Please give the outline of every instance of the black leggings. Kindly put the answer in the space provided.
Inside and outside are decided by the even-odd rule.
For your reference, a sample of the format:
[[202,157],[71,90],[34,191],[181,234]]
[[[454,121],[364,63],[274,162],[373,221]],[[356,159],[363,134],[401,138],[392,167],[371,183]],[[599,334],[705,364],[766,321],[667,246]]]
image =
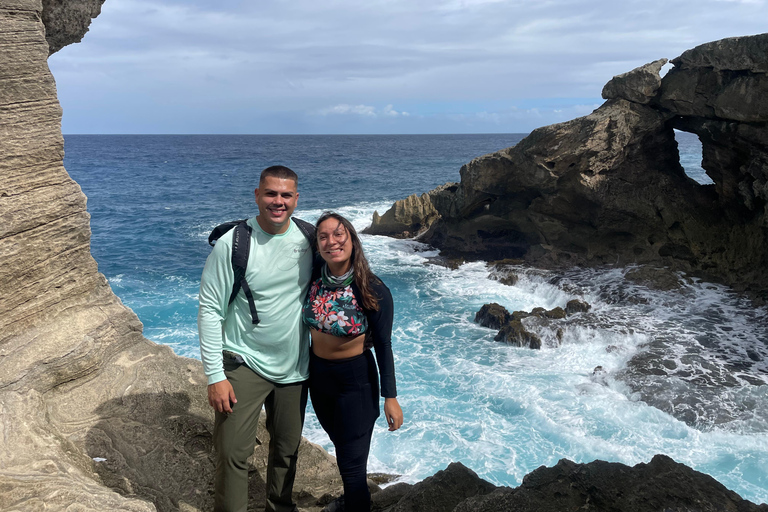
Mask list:
[[344,486],[345,504],[345,512],[370,512],[370,494],[367,484],[367,461],[374,424],[379,414],[378,375],[374,359],[370,350],[365,350],[361,355],[351,358],[339,360],[329,360],[320,358],[312,354],[310,361],[310,396],[317,418],[335,446],[337,462]]

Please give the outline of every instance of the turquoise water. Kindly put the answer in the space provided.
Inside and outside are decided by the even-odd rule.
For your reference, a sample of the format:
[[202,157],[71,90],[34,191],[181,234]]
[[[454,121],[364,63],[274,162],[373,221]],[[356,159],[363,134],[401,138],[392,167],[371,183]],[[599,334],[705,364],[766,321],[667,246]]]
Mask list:
[[[516,486],[527,472],[565,457],[582,463],[597,459],[635,464],[661,452],[714,477],[749,500],[768,502],[768,385],[753,385],[768,380],[767,313],[753,308],[721,286],[692,281],[679,293],[652,292],[627,282],[622,270],[603,271],[577,270],[562,274],[519,268],[520,282],[512,288],[491,279],[483,262],[468,263],[455,270],[428,264],[435,250],[413,241],[366,236],[362,238],[373,268],[392,289],[396,304],[394,344],[400,401],[407,419],[401,431],[388,433],[382,419],[375,429],[369,470],[401,474],[405,481],[421,480],[453,461],[460,461],[494,484]],[[286,163],[300,174],[298,216],[312,221],[330,207],[351,218],[358,228],[366,227],[375,209],[382,213],[395,200],[459,178],[459,167],[476,156],[515,144],[523,135],[437,136],[66,136],[66,165],[88,196],[93,231],[92,252],[115,292],[141,317],[147,338],[170,345],[178,354],[199,358],[195,320],[198,279],[209,250],[205,238],[217,223],[256,214],[252,193],[260,169],[275,163]],[[588,301],[594,309],[568,321],[561,346],[552,328],[539,326],[545,344],[540,352],[493,343],[494,332],[471,321],[483,303],[499,302],[511,310],[561,306],[574,297]],[[657,349],[686,372],[664,377],[626,373],[631,360]],[[704,183],[695,137],[678,133],[682,160],[691,176]],[[310,410],[305,431],[307,438],[333,449]],[[698,420],[687,424],[667,412],[672,401],[679,410],[696,412]],[[748,348],[761,360],[748,357]]]

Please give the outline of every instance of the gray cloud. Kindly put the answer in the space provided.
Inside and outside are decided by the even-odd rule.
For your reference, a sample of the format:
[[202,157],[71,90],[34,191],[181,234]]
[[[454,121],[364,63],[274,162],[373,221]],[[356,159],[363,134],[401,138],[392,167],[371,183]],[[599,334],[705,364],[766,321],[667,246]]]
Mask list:
[[[597,103],[602,85],[615,75],[661,57],[673,58],[689,48],[714,39],[760,32],[767,13],[766,0],[698,0],[668,1],[546,0],[537,2],[510,0],[388,1],[230,1],[213,6],[208,1],[107,0],[83,43],[67,47],[50,58],[65,111],[64,132],[88,132],[93,125],[110,132],[130,131],[161,132],[183,129],[193,132],[215,131],[228,123],[254,133],[264,128],[240,119],[244,111],[254,118],[268,116],[273,125],[280,115],[296,129],[322,130],[323,118],[329,130],[339,130],[338,119],[368,117],[381,123],[398,121],[407,132],[409,126],[433,131],[446,125],[445,119],[464,116],[470,131],[528,131],[533,120],[549,121],[572,106]],[[341,106],[368,106],[375,115],[317,115],[324,110]],[[376,123],[358,128],[376,132]],[[180,116],[189,121],[178,127]],[[411,116],[391,115],[405,111]]]

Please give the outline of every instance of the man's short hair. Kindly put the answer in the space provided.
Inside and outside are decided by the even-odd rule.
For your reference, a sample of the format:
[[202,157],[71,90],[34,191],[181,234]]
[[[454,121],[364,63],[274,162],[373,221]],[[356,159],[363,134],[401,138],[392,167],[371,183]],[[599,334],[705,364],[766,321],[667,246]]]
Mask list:
[[259,183],[261,184],[267,177],[274,177],[279,179],[283,179],[292,180],[298,185],[298,177],[296,173],[288,167],[280,165],[277,165],[268,167],[261,172]]

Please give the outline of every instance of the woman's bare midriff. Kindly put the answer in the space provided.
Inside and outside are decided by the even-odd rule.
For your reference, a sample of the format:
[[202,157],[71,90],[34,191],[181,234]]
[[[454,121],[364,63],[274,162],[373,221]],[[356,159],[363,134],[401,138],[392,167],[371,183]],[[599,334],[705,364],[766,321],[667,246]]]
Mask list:
[[321,358],[330,360],[350,358],[362,354],[364,345],[365,335],[363,334],[356,337],[340,337],[321,332],[310,328],[312,340],[312,350],[315,355]]

